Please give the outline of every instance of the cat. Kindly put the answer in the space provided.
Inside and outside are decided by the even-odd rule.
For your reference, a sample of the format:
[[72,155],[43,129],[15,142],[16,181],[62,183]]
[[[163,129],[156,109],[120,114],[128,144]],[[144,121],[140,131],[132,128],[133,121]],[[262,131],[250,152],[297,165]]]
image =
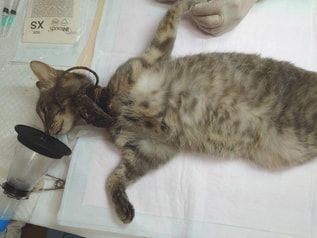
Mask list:
[[297,67],[287,62],[279,61],[250,54],[232,53],[206,53],[174,59],[170,57],[176,35],[177,26],[182,16],[196,1],[179,1],[169,9],[161,21],[153,39],[148,47],[141,56],[130,59],[117,69],[106,87],[95,87],[87,76],[77,73],[63,74],[63,70],[57,70],[44,63],[36,61],[31,62],[31,68],[38,79],[37,86],[41,92],[37,105],[37,111],[48,133],[53,134],[67,133],[81,118],[96,126],[108,128],[114,143],[121,150],[122,160],[107,179],[106,189],[118,216],[123,223],[130,223],[134,217],[134,209],[126,193],[126,187],[150,171],[169,161],[179,152],[205,153],[219,156],[232,155],[245,158],[269,169],[278,169],[302,163],[317,156],[317,74]]

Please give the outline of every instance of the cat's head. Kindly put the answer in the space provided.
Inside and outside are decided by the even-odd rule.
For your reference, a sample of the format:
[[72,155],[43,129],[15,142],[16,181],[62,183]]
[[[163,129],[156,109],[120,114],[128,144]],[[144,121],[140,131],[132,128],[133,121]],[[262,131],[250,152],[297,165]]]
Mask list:
[[44,125],[45,131],[51,135],[62,134],[69,132],[80,118],[73,108],[71,98],[78,90],[91,84],[91,81],[84,75],[76,73],[67,73],[63,75],[64,71],[55,69],[47,64],[37,61],[32,61],[30,64],[31,69],[36,76],[38,80],[36,84],[40,92],[40,95],[37,103],[36,110]]

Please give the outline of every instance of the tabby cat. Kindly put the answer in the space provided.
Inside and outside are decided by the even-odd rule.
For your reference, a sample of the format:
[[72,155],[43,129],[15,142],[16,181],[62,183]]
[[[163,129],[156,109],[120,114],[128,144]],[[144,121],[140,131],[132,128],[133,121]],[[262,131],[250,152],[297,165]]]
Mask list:
[[289,63],[249,54],[229,53],[216,53],[202,54],[173,59],[170,56],[175,39],[177,26],[183,14],[197,1],[186,1],[174,4],[162,20],[152,42],[141,56],[130,59],[118,68],[105,88],[95,87],[89,78],[81,73],[65,73],[38,61],[31,62],[31,67],[38,79],[37,86],[41,92],[37,107],[37,111],[48,133],[53,134],[67,133],[82,118],[94,125],[108,128],[113,141],[122,152],[122,160],[114,170],[107,181],[106,189],[113,203],[118,216],[124,224],[131,222],[134,216],[134,209],[125,192],[127,187],[149,171],[157,168],[170,160],[180,151],[185,152],[205,153],[218,156],[233,155],[246,158],[266,168],[275,169],[302,163],[317,155],[317,74],[299,68]]

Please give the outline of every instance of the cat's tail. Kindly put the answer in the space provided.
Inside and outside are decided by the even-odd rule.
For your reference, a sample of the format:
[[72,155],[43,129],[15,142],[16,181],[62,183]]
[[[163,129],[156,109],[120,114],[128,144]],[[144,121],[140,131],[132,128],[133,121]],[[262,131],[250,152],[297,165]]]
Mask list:
[[159,61],[164,60],[170,57],[176,37],[177,28],[180,21],[183,15],[195,4],[200,1],[196,0],[182,0],[174,4],[168,11],[165,16],[161,21],[158,27],[154,37],[151,42],[149,46],[145,51],[141,57],[146,65],[150,66]]

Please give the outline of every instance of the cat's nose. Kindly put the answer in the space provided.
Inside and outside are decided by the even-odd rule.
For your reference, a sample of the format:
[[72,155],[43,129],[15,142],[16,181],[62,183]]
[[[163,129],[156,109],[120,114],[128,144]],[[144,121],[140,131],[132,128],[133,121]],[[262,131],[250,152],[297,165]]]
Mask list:
[[55,127],[56,126],[52,125],[47,129],[46,133],[50,135],[54,135],[58,134],[58,132]]
[[44,132],[49,135],[50,135],[49,129],[47,128],[46,127]]
[[55,130],[49,129],[47,132],[48,135],[54,135],[57,134],[53,131]]

